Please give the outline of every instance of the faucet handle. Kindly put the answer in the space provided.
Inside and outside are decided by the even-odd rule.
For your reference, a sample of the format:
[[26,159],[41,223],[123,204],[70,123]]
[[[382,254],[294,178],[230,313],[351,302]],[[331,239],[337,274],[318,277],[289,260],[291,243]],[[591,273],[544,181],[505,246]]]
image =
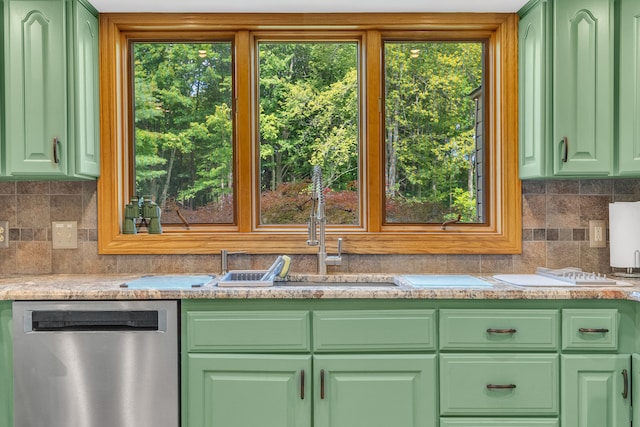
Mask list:
[[326,265],[341,265],[342,259],[341,255],[342,247],[342,238],[338,238],[337,243],[338,241],[337,251],[338,251],[337,255],[331,256],[326,256],[325,261],[326,259]]

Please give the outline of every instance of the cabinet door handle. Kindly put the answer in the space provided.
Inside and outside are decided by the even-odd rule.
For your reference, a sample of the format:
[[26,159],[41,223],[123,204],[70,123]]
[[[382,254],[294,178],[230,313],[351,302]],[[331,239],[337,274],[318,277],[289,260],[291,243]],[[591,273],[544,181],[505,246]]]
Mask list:
[[60,142],[58,138],[54,136],[53,141],[53,160],[56,164],[60,163],[59,153],[60,149]]
[[303,370],[301,370],[300,375],[300,396],[301,400],[304,400],[305,394],[305,371]]
[[486,387],[487,389],[492,390],[498,390],[513,389],[517,388],[515,384],[487,384]]
[[578,332],[579,331],[581,333],[608,333],[609,331],[609,329],[605,328],[579,328]]
[[562,162],[565,163],[568,161],[568,139],[565,135],[563,138],[561,142],[563,150],[562,158]]
[[622,395],[623,399],[628,399],[629,385],[628,371],[625,368],[623,371],[622,369],[623,383],[623,390]]
[[490,328],[486,330],[487,333],[492,334],[514,334],[518,331],[517,330],[512,328],[506,329],[502,329]]
[[320,370],[320,398],[323,399],[324,399],[325,395],[325,372],[322,368],[322,370]]

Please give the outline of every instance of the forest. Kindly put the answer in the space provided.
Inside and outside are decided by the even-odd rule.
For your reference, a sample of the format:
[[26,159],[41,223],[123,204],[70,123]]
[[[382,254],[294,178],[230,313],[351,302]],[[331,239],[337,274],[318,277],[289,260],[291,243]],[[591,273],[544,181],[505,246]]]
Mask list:
[[[259,156],[260,224],[304,224],[309,217],[311,172],[315,164],[322,167],[329,224],[358,224],[361,211],[362,101],[364,88],[358,43],[348,42],[259,42],[257,48],[257,130],[256,152]],[[234,222],[233,46],[231,42],[199,43],[164,43],[133,43],[135,166],[135,192],[142,197],[150,196],[162,207],[162,223],[179,222],[176,209],[191,223],[225,224]],[[476,107],[470,94],[483,87],[483,44],[479,42],[388,41],[384,45],[384,129],[385,223],[438,223],[461,215],[462,222],[478,222],[477,206]]]

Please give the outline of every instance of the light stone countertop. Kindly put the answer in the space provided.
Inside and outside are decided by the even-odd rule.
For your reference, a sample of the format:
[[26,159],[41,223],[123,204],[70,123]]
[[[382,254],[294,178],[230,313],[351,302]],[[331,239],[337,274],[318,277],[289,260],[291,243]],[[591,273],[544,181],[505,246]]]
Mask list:
[[[289,279],[307,283],[300,287],[290,282],[269,287],[221,287],[208,285],[198,288],[178,290],[126,289],[120,285],[138,279],[140,275],[55,275],[0,275],[0,300],[125,300],[184,299],[483,299],[568,300],[591,299],[640,301],[640,281],[627,280],[634,286],[618,287],[614,286],[602,287],[517,287],[500,282],[489,276],[474,276],[495,285],[491,287],[413,287],[399,275],[364,274],[318,276],[314,275],[292,274]],[[372,282],[393,282],[398,286],[371,286]],[[349,282],[348,286],[340,285],[341,282]],[[310,287],[307,282],[315,282]]]

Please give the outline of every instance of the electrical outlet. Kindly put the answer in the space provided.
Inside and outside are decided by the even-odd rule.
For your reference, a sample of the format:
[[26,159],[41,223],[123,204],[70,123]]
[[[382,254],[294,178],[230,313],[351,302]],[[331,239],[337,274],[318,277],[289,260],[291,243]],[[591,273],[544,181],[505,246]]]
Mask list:
[[0,221],[0,248],[8,248],[9,246],[9,225],[8,221]]
[[52,222],[52,249],[73,249],[77,248],[77,221],[60,221],[58,222]]
[[606,247],[606,222],[603,220],[589,220],[589,246],[593,248],[602,248]]

